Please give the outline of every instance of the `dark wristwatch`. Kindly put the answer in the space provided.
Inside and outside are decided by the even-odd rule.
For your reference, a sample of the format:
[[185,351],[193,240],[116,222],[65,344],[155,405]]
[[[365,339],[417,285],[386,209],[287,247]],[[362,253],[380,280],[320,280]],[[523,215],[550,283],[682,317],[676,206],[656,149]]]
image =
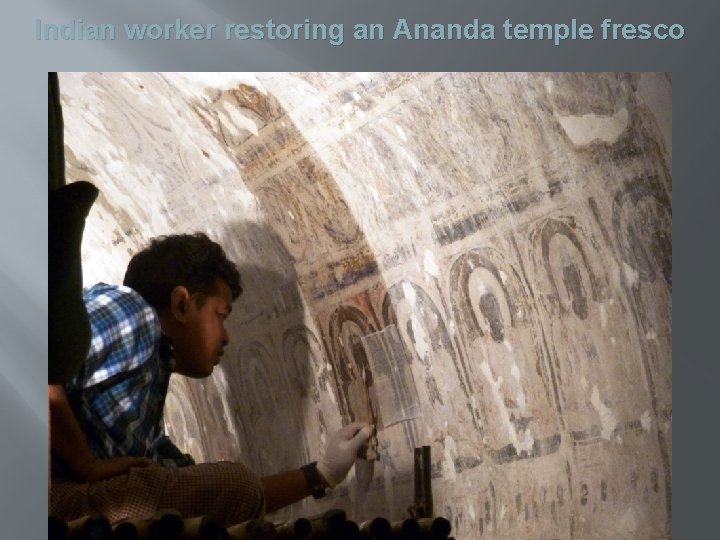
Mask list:
[[312,462],[301,467],[309,490],[314,499],[320,499],[326,495],[326,487],[317,468],[317,462]]

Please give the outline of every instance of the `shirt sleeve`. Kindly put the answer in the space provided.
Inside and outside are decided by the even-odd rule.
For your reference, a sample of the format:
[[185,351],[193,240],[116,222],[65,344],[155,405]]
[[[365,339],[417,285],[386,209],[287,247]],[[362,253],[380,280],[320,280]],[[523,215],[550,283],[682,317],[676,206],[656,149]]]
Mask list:
[[128,373],[151,359],[160,339],[160,323],[156,312],[138,293],[127,287],[99,284],[82,292],[88,314],[91,328],[91,344],[85,363],[74,381],[69,384],[67,389],[85,389],[105,381],[122,372]]

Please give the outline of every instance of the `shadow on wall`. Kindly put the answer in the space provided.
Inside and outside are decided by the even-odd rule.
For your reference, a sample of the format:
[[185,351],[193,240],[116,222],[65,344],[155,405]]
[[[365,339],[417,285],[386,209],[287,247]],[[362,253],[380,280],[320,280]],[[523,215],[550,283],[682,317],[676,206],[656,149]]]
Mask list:
[[284,247],[272,230],[257,223],[243,222],[228,228],[225,234],[243,246],[243,256],[238,264],[243,290],[226,325],[230,337],[225,356],[210,378],[198,382],[182,378],[168,397],[166,422],[168,430],[176,439],[185,441],[186,449],[199,459],[209,461],[226,459],[244,461],[262,476],[306,463],[313,452],[306,442],[309,433],[304,411],[309,407],[303,400],[318,392],[308,391],[312,386],[311,350],[303,351],[296,342],[304,343],[303,303],[292,261]]

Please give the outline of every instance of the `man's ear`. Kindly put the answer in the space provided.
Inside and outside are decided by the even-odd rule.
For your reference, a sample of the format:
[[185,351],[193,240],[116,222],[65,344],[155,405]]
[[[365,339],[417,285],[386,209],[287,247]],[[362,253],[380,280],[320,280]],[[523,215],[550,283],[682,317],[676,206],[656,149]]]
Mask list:
[[177,286],[171,291],[170,308],[170,312],[173,318],[177,321],[183,323],[187,321],[189,305],[191,301],[191,296],[187,288],[183,286]]

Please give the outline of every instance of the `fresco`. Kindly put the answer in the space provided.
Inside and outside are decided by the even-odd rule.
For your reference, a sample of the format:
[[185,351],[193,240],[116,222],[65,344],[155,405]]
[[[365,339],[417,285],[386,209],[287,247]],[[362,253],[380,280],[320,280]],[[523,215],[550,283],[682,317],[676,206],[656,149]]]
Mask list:
[[86,281],[120,281],[129,257],[154,235],[201,230],[216,238],[239,265],[245,290],[228,322],[231,341],[221,366],[206,381],[173,380],[165,409],[169,436],[198,460],[241,460],[263,475],[316,460],[330,432],[353,420],[376,423],[379,460],[367,496],[360,501],[354,474],[326,500],[306,501],[280,512],[279,517],[306,515],[331,507],[347,508],[358,521],[381,514],[398,520],[412,503],[413,447],[431,445],[435,512],[451,519],[457,538],[519,539],[624,538],[652,540],[671,537],[672,455],[672,194],[670,116],[671,80],[666,74],[572,73],[319,73],[191,74],[61,73],[69,179],[95,182],[102,192],[87,222],[83,255]]

